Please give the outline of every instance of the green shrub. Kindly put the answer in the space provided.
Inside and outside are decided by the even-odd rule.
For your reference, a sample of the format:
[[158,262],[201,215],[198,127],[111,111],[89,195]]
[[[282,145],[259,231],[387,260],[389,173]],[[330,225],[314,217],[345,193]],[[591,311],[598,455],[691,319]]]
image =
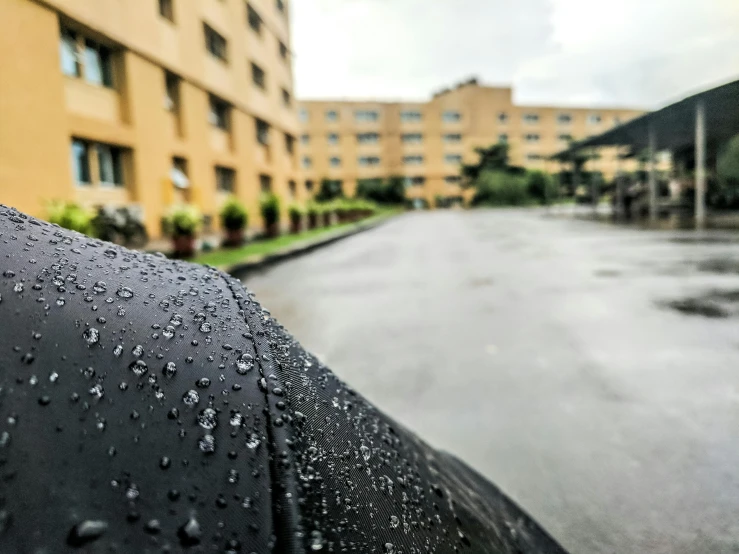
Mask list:
[[306,210],[307,214],[312,216],[321,213],[321,209],[320,205],[314,202],[308,202]]
[[530,197],[542,204],[548,204],[556,200],[559,195],[558,187],[550,175],[543,171],[536,170],[528,172],[527,177],[527,191]]
[[225,229],[232,231],[239,231],[245,229],[248,223],[248,212],[245,206],[234,196],[230,196],[223,205],[220,211],[220,217],[222,225]]
[[163,220],[164,233],[172,237],[185,236],[193,236],[197,234],[202,222],[202,216],[198,208],[192,205],[186,204],[184,205],[176,205],[169,209]]
[[497,206],[520,206],[529,204],[531,200],[528,193],[526,176],[502,171],[483,171],[478,178],[475,186],[477,190],[472,200],[472,205],[478,206],[482,205]]
[[288,212],[291,219],[297,219],[302,217],[306,213],[306,209],[301,205],[296,203],[292,203],[288,208]]
[[93,212],[73,202],[57,201],[52,201],[47,206],[47,218],[49,222],[71,230],[86,234],[91,235],[93,230],[92,223],[94,216]]
[[272,225],[278,223],[280,218],[280,202],[278,197],[273,193],[264,193],[260,200],[260,208],[262,217],[264,221],[265,225]]

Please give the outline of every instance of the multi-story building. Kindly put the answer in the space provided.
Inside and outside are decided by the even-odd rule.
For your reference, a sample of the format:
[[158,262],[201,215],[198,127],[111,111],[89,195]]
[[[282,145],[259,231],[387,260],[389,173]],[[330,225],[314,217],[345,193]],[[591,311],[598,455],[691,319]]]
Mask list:
[[2,0],[0,7],[5,30],[0,35],[0,202],[43,217],[45,200],[72,200],[88,206],[133,204],[140,207],[150,235],[159,237],[161,216],[175,202],[195,203],[215,226],[219,205],[228,194],[235,194],[247,204],[253,225],[259,224],[258,198],[260,191],[271,190],[285,199],[306,197],[299,169],[296,143],[299,127],[293,92],[293,82],[287,0]]
[[[547,158],[567,147],[569,141],[599,134],[612,127],[642,114],[641,110],[623,109],[522,106],[513,103],[511,88],[481,86],[473,79],[455,87],[438,93],[428,102],[394,102],[323,100],[300,102],[301,133],[300,144],[301,165],[309,188],[326,179],[341,181],[345,194],[352,195],[359,180],[402,176],[406,178],[408,197],[425,199],[430,204],[436,196],[448,197],[461,196],[459,164],[476,162],[475,148],[502,142],[510,144],[510,162],[515,165],[552,172],[559,171],[560,165]],[[587,171],[600,171],[608,180],[615,175],[619,162],[615,150],[606,150],[585,166]]]

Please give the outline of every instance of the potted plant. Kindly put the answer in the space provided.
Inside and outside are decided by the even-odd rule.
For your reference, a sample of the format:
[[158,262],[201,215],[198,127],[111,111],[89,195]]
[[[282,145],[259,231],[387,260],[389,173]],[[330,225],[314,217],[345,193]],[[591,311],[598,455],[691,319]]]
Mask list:
[[294,203],[290,205],[288,210],[290,219],[290,233],[296,234],[301,231],[303,218],[305,214],[305,209],[299,204]]
[[265,235],[268,237],[275,237],[279,235],[280,204],[279,199],[274,193],[264,193],[260,200],[260,208],[265,228]]
[[238,246],[243,244],[245,231],[248,223],[248,213],[244,205],[234,196],[230,196],[223,205],[220,212],[221,223],[226,232],[226,237],[224,241],[224,246]]
[[318,205],[314,202],[310,202],[307,207],[307,225],[308,229],[315,229],[318,225],[318,218],[320,209]]
[[329,203],[324,203],[320,205],[322,218],[322,222],[323,226],[327,227],[331,225],[333,206]]
[[163,220],[165,233],[171,237],[173,242],[173,252],[174,256],[179,258],[190,257],[195,253],[195,240],[202,221],[202,217],[198,208],[192,205],[175,205],[168,211]]

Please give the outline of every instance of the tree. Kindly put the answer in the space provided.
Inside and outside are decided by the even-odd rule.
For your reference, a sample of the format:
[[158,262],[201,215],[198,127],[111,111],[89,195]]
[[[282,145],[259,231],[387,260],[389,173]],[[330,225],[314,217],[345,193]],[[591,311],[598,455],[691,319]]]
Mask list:
[[383,182],[381,179],[362,179],[358,181],[357,186],[356,196],[370,200],[380,204],[389,204],[393,205],[402,204],[405,199],[405,179],[400,176],[392,176]]
[[534,170],[527,174],[527,193],[538,202],[546,205],[550,203],[558,197],[559,193],[558,188],[550,175],[542,171]]
[[479,159],[476,164],[463,164],[461,170],[464,184],[468,186],[473,185],[484,171],[506,171],[510,169],[508,162],[509,156],[509,144],[501,142],[490,146],[486,148],[476,148],[475,151],[478,155]]
[[526,178],[519,174],[496,170],[486,170],[480,174],[475,184],[476,192],[471,202],[472,206],[519,206],[528,204],[530,200],[527,188]]
[[321,182],[320,188],[314,199],[319,202],[327,202],[344,196],[341,180],[333,180],[324,178]]

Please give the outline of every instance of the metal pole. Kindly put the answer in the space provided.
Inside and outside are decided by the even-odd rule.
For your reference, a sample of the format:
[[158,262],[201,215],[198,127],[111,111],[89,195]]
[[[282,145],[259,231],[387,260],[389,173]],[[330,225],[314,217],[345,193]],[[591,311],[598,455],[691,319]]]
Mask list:
[[616,216],[619,218],[623,218],[625,214],[623,182],[623,178],[621,166],[621,155],[620,148],[616,147],[616,176],[615,180],[616,190]]
[[652,125],[650,125],[649,130],[649,181],[648,185],[649,199],[649,208],[650,220],[653,222],[658,219],[658,193],[657,186],[656,163],[656,134]]
[[702,101],[697,104],[696,111],[695,158],[695,221],[696,227],[701,227],[705,225],[706,213],[705,199],[706,187],[706,136],[705,113],[705,105]]

